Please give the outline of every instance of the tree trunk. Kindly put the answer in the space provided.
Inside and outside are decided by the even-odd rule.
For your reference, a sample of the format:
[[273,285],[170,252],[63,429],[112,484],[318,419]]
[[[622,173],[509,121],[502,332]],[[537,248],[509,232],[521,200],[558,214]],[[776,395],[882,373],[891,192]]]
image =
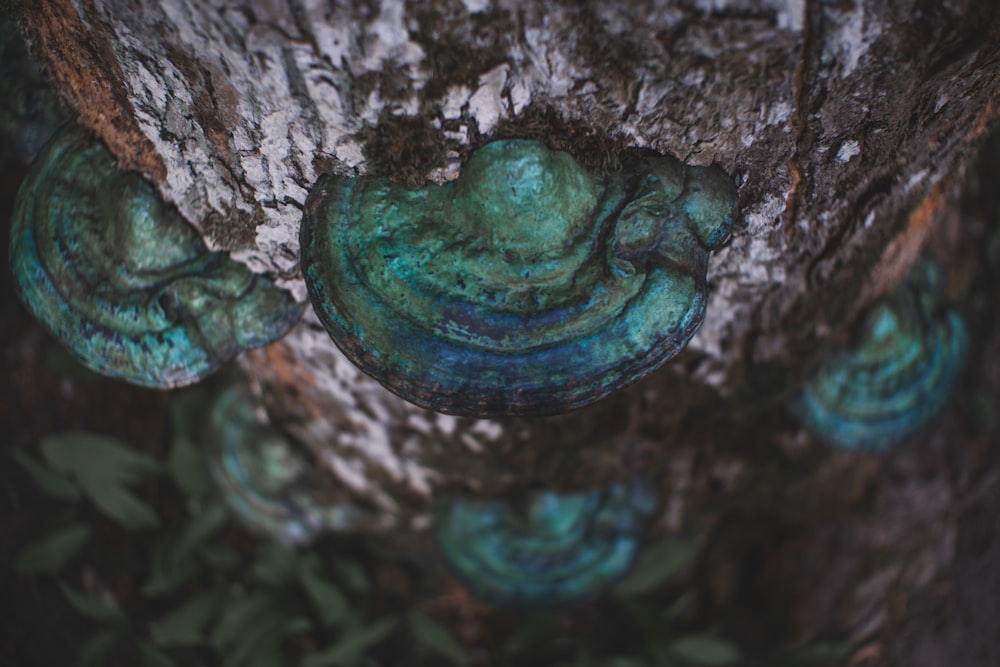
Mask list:
[[[931,1],[695,0],[676,2],[517,3],[506,0],[456,0],[426,3],[296,0],[258,2],[27,0],[16,4],[33,46],[83,123],[103,138],[122,165],[144,173],[210,243],[306,299],[299,267],[298,231],[305,198],[319,174],[376,174],[411,183],[453,180],[471,150],[496,137],[538,137],[596,167],[609,167],[627,148],[644,147],[699,165],[718,164],[738,185],[741,220],[730,241],[710,259],[710,301],[704,323],[686,350],[669,365],[612,399],[560,418],[479,420],[441,415],[414,407],[367,378],[338,351],[312,312],[281,342],[246,355],[241,361],[275,421],[311,445],[344,495],[371,509],[362,530],[426,526],[433,495],[455,492],[495,495],[538,483],[561,489],[588,486],[642,468],[655,471],[664,500],[655,531],[679,530],[709,500],[750,513],[773,512],[794,529],[761,577],[776,579],[786,565],[795,590],[815,588],[792,615],[796,633],[806,637],[833,623],[864,638],[883,620],[888,591],[898,585],[925,584],[950,563],[955,517],[920,532],[949,513],[960,490],[941,472],[922,474],[948,455],[940,442],[900,453],[884,464],[913,484],[887,484],[876,460],[827,453],[802,432],[785,410],[803,380],[841,342],[862,309],[897,283],[927,243],[950,270],[952,292],[959,295],[971,276],[957,205],[969,160],[1000,113],[1000,5],[979,0]],[[909,539],[916,545],[885,570],[869,571],[865,558]],[[741,533],[718,522],[717,553],[742,553]],[[883,514],[858,518],[852,509],[867,501],[875,479]],[[841,564],[829,577],[801,565],[812,558]],[[714,591],[707,598],[723,600],[734,591]]]

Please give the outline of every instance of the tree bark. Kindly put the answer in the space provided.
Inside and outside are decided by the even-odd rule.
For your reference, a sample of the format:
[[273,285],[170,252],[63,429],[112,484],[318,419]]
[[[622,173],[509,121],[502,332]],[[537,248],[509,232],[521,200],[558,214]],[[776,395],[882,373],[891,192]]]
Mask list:
[[[406,182],[451,180],[470,150],[496,137],[538,137],[596,167],[611,168],[628,148],[649,148],[697,165],[718,164],[738,183],[741,220],[729,243],[711,258],[709,311],[697,336],[675,361],[615,398],[567,416],[541,420],[476,420],[435,414],[407,404],[361,373],[342,356],[312,313],[283,340],[241,360],[274,419],[313,447],[344,495],[372,509],[364,530],[426,526],[433,495],[456,491],[492,496],[535,484],[576,489],[642,468],[656,471],[664,500],[656,530],[677,530],[710,498],[739,496],[749,507],[798,506],[781,517],[797,526],[814,514],[846,516],[879,472],[877,464],[819,450],[784,410],[806,376],[841,342],[862,309],[897,283],[932,236],[931,250],[950,267],[953,292],[963,289],[961,218],[954,214],[969,160],[1000,113],[1000,6],[979,0],[822,0],[519,3],[503,0],[323,3],[318,0],[218,1],[24,0],[16,4],[32,46],[83,123],[103,138],[124,167],[140,170],[209,242],[306,299],[298,264],[298,229],[308,189],[321,173],[385,175]],[[809,524],[776,562],[796,563],[832,539],[883,551],[947,510],[954,490],[935,478],[919,510],[908,507],[907,489],[884,489],[887,513],[899,509],[900,520]],[[863,570],[853,555],[836,578],[866,581],[808,613],[799,632],[813,633],[829,612],[859,634],[880,592],[901,581],[924,581],[948,564],[946,525],[887,579]],[[911,451],[892,463],[909,475],[926,464]],[[778,472],[789,461],[801,466],[797,473]]]

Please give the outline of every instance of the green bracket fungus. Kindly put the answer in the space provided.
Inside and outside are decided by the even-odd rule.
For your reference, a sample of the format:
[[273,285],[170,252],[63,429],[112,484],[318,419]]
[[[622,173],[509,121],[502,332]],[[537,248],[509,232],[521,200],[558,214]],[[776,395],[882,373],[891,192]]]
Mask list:
[[258,417],[258,407],[243,387],[230,387],[217,397],[209,416],[206,437],[210,460],[209,468],[225,503],[241,522],[251,530],[286,544],[303,544],[324,532],[356,529],[365,519],[364,513],[349,502],[325,501],[320,475],[304,451]]
[[968,345],[968,338],[962,316],[941,303],[942,279],[939,268],[930,262],[920,262],[898,289],[872,308],[863,321],[858,337],[853,345],[835,355],[804,388],[796,408],[805,426],[812,432],[832,444],[853,449],[881,450],[911,435],[932,420],[944,407],[961,373]]
[[143,386],[165,388],[195,383],[243,350],[262,346],[280,337],[300,318],[303,308],[287,293],[222,253],[210,252],[195,231],[137,174],[118,171],[108,150],[78,129],[62,129],[37,157],[19,191],[13,216],[10,262],[22,303],[84,364],[99,373]]
[[628,484],[616,483],[601,491],[566,494],[531,492],[520,509],[503,500],[479,501],[453,500],[442,504],[437,514],[437,532],[442,551],[459,579],[476,595],[492,603],[526,607],[549,607],[574,603],[595,595],[624,576],[631,566],[638,548],[644,520],[655,510],[656,501],[647,485],[635,482]]
[[586,171],[569,155],[528,140],[504,140],[484,145],[471,157],[458,181],[411,190],[381,178],[320,177],[308,198],[301,231],[302,267],[313,305],[334,341],[354,363],[395,393],[419,405],[442,412],[475,416],[556,414],[591,403],[631,383],[668,361],[688,342],[703,320],[707,294],[706,277],[709,253],[727,238],[737,213],[733,182],[719,169],[686,166],[668,156],[635,160],[618,173],[597,174]]

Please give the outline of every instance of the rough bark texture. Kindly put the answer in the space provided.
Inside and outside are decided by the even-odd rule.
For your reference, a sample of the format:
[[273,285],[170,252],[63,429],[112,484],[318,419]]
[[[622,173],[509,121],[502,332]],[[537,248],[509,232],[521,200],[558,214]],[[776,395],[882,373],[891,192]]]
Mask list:
[[[342,357],[312,313],[282,342],[248,355],[242,362],[276,420],[312,446],[337,482],[335,491],[371,508],[367,529],[426,525],[432,495],[461,490],[489,496],[536,484],[574,488],[643,468],[659,476],[664,500],[657,530],[677,530],[705,500],[740,491],[726,501],[751,508],[794,506],[780,511],[782,552],[760,586],[788,571],[828,593],[803,600],[795,631],[805,637],[836,616],[838,629],[863,637],[885,619],[888,589],[926,583],[951,561],[955,527],[950,508],[958,488],[927,472],[947,454],[939,441],[886,463],[904,483],[879,487],[879,519],[848,520],[851,509],[871,501],[869,485],[889,474],[873,463],[821,452],[784,411],[805,375],[840,341],[861,309],[894,285],[933,235],[933,250],[950,262],[954,292],[964,290],[959,219],[953,212],[969,158],[1000,114],[1000,5],[979,0],[925,1],[692,0],[684,2],[525,3],[483,0],[420,3],[275,0],[256,2],[51,0],[19,4],[29,38],[83,123],[99,133],[125,166],[143,171],[209,242],[306,298],[298,267],[298,229],[303,203],[318,173],[378,174],[409,182],[453,179],[470,149],[499,136],[540,137],[591,165],[611,168],[630,149],[652,149],[694,164],[720,164],[738,184],[742,222],[730,241],[710,262],[710,306],[702,329],[678,360],[614,399],[572,415],[544,420],[481,421],[434,414],[409,405],[363,375]],[[801,572],[816,551],[846,551],[836,572]],[[871,557],[915,540],[889,572],[868,570]],[[720,604],[737,593],[712,579],[705,599]],[[718,553],[728,553],[740,532],[718,529]],[[818,514],[830,520],[800,530],[804,517]]]

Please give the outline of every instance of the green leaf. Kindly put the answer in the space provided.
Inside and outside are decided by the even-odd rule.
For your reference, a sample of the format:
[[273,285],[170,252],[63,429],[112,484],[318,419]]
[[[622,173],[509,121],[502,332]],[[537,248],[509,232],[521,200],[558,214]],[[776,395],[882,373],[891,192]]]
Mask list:
[[175,563],[187,559],[204,544],[228,522],[228,513],[226,508],[219,503],[209,503],[185,525],[172,550],[171,557]]
[[124,444],[113,438],[79,431],[69,431],[44,438],[40,444],[43,455],[52,467],[74,478],[80,485],[84,494],[103,513],[127,529],[138,529],[152,527],[158,524],[157,516],[151,509],[125,488],[161,471],[161,464],[151,457],[131,450]]
[[258,610],[242,624],[238,640],[231,642],[225,654],[224,667],[247,667],[255,662],[254,656],[261,654],[279,654],[280,642],[285,633],[289,617],[293,612],[280,600],[272,598],[271,604]]
[[308,655],[302,660],[302,667],[345,667],[356,664],[368,649],[376,645],[391,634],[398,622],[396,618],[385,618],[366,627],[355,627],[349,630],[331,647],[322,652]]
[[669,649],[672,654],[686,662],[695,665],[704,665],[714,667],[719,667],[734,664],[740,660],[741,655],[736,646],[730,642],[721,638],[705,634],[683,636],[670,644]]
[[[239,634],[224,653],[223,667],[255,667],[259,665],[273,666],[283,664],[281,660],[272,656],[280,656],[282,639],[289,634],[311,630],[313,626],[307,618],[297,615],[285,597],[271,595],[267,606],[254,608],[241,625]],[[271,663],[265,662],[262,656],[267,656]]]
[[194,498],[204,498],[211,492],[212,488],[210,474],[207,468],[205,456],[196,448],[192,440],[185,435],[175,435],[168,459],[168,465],[172,478],[181,490],[188,496]]
[[90,527],[79,522],[61,526],[23,548],[15,557],[12,568],[19,574],[53,574],[62,569],[83,547],[91,534]]
[[665,625],[661,616],[661,611],[658,607],[638,599],[626,598],[619,601],[619,605],[628,613],[634,625],[639,628],[650,643],[659,643],[670,639],[670,632],[669,625]]
[[602,663],[603,667],[649,667],[649,664],[645,660],[632,656],[618,656],[608,659]]
[[687,591],[669,605],[663,612],[664,620],[669,623],[674,621],[689,613],[694,603],[695,597],[693,591]]
[[99,597],[82,593],[61,582],[60,587],[64,595],[73,607],[81,614],[93,620],[103,622],[124,620],[124,617],[113,601],[109,601]]
[[349,591],[356,593],[364,593],[369,590],[370,586],[367,576],[362,566],[354,561],[344,558],[338,558],[333,560],[333,567],[338,577]]
[[137,649],[140,656],[142,667],[177,667],[177,663],[169,656],[146,642],[141,640],[137,642]]
[[223,591],[209,591],[191,599],[169,613],[162,620],[151,627],[151,637],[154,643],[161,646],[174,645],[203,645],[207,640],[203,631],[210,622],[217,614],[226,596]]
[[345,593],[322,577],[320,560],[313,554],[309,554],[301,560],[298,574],[300,584],[315,607],[324,626],[328,627],[343,624],[348,619],[350,612],[350,605]]
[[140,500],[130,492],[122,488],[114,486],[103,486],[86,489],[89,498],[103,514],[128,530],[139,530],[157,526],[159,521],[157,516],[150,506]]
[[256,649],[247,659],[245,663],[245,667],[280,667],[286,664],[282,657],[279,644],[272,644],[264,647]]
[[841,642],[815,642],[784,650],[772,658],[770,662],[776,667],[814,667],[820,665],[838,664],[849,656],[853,648],[853,644],[849,641]]
[[219,503],[209,503],[192,519],[181,526],[175,526],[163,532],[153,551],[152,562],[152,574],[143,586],[143,595],[154,597],[173,590],[196,574],[201,568],[202,564],[199,559],[191,557],[196,553],[206,551],[210,545],[209,540],[227,521],[227,512]]
[[621,596],[630,596],[643,594],[654,589],[688,565],[697,553],[698,547],[697,541],[673,538],[666,538],[642,550],[629,575],[614,588],[614,594]]
[[254,619],[273,605],[273,596],[263,593],[255,593],[245,597],[233,598],[228,600],[210,636],[210,642],[218,651],[224,651],[239,638],[248,624]]
[[448,629],[434,621],[419,611],[413,610],[407,616],[410,629],[416,639],[425,646],[446,658],[453,664],[464,665],[468,663],[468,657],[463,646]]
[[687,663],[683,663],[672,653],[665,647],[651,644],[648,648],[653,664],[657,667],[687,667]]
[[24,468],[35,485],[45,494],[57,498],[67,500],[77,500],[80,496],[79,490],[72,481],[60,475],[25,453],[16,450],[11,452],[11,457]]
[[77,658],[77,667],[105,667],[112,652],[124,639],[124,634],[122,628],[104,628],[84,642],[78,651]]
[[171,592],[197,574],[201,565],[196,559],[189,559],[177,561],[171,557],[174,545],[170,533],[161,539],[153,553],[152,564],[152,572],[148,580],[143,584],[142,593],[148,597],[155,597]]
[[522,615],[519,623],[505,644],[505,651],[515,654],[546,638],[553,636],[560,625],[560,619],[555,614],[546,612],[533,612]]
[[80,431],[67,431],[42,438],[41,449],[44,457],[54,468],[81,478],[95,478],[122,480],[128,482],[139,481],[150,475],[161,472],[162,466],[157,460],[143,453],[134,451],[127,445],[112,437]]
[[664,647],[655,645],[648,647],[656,667],[686,667],[686,664],[682,664],[677,658]]
[[252,624],[246,628],[246,637],[237,642],[224,656],[222,667],[280,667],[286,665],[286,661],[282,658],[281,641],[283,637],[296,632],[305,632],[312,629],[312,624],[303,616],[290,616],[293,610],[279,602],[279,606],[256,617]]
[[298,574],[299,566],[298,562],[299,554],[294,549],[277,544],[266,544],[259,548],[250,571],[251,577],[260,583],[276,587],[295,580]]
[[305,616],[298,615],[287,619],[282,627],[282,635],[285,636],[310,632],[314,626],[313,622]]
[[213,487],[205,457],[196,445],[198,425],[204,415],[206,408],[211,402],[204,388],[196,386],[178,391],[172,397],[170,408],[172,431],[172,442],[168,459],[168,467],[174,480],[184,493],[193,498],[201,498],[209,495]]
[[239,551],[223,545],[213,543],[205,548],[201,555],[212,566],[222,569],[231,569],[237,567],[245,559]]
[[179,436],[194,440],[200,422],[205,414],[207,405],[212,403],[205,387],[197,385],[179,390],[173,393],[170,406],[171,423],[175,440]]

